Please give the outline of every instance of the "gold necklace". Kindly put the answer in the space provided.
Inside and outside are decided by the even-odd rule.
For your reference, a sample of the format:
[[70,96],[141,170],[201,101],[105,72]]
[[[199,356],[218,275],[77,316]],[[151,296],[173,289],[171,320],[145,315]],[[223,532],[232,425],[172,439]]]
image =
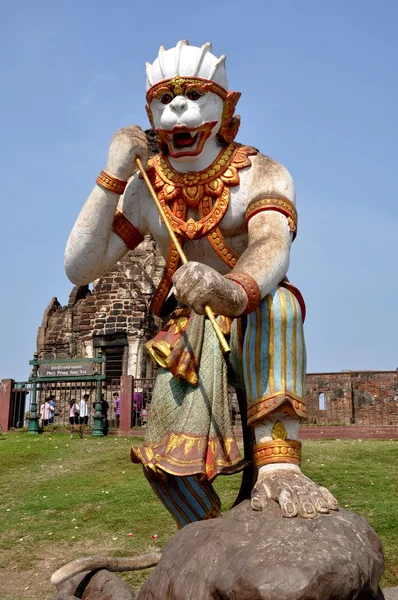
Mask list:
[[[172,168],[166,156],[158,155],[151,159],[148,175],[175,233],[180,235],[187,239],[198,239],[206,235],[219,224],[228,209],[230,197],[230,187],[238,186],[240,180],[238,170],[251,165],[248,156],[258,153],[255,149],[235,143],[231,143],[221,150],[214,162],[205,171],[181,173]],[[191,219],[185,220],[188,206],[192,208],[198,207],[201,218],[197,220]]]

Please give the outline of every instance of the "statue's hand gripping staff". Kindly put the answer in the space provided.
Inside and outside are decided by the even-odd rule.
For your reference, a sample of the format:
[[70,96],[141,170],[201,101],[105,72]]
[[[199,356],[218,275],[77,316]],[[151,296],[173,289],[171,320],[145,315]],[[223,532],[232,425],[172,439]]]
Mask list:
[[[154,190],[140,159],[136,157],[136,163],[141,174],[155,203],[159,213],[167,229],[173,243],[178,253],[183,264],[186,264],[188,261],[178,240],[169,222],[155,191]],[[209,306],[205,306],[205,312],[214,329],[224,354],[228,354],[230,352],[230,348],[211,309]]]

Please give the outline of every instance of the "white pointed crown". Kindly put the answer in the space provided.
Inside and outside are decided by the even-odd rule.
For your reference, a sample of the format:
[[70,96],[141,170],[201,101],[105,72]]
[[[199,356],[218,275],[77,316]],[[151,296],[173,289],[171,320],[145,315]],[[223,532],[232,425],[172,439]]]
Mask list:
[[177,43],[176,47],[167,50],[161,45],[158,56],[152,64],[147,62],[146,67],[147,80],[146,85],[148,90],[161,81],[172,78],[177,75],[188,77],[198,77],[212,81],[220,85],[226,90],[228,89],[228,84],[225,65],[226,58],[225,54],[218,58],[211,53],[212,46],[210,42],[205,43],[202,47],[190,46],[188,40],[182,40]]

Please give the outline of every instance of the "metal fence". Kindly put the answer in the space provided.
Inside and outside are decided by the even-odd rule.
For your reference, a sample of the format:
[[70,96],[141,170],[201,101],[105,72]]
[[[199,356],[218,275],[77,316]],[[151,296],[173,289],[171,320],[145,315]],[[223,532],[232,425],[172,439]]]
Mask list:
[[32,395],[33,384],[30,382],[19,382],[21,383],[16,383],[12,389],[10,412],[10,428],[18,429],[28,426],[28,417],[30,410],[30,406]]
[[[37,391],[37,411],[39,418],[39,425],[45,428],[51,426],[68,427],[72,425],[86,425],[89,429],[93,424],[95,410],[94,405],[96,398],[96,381],[61,381],[49,383],[36,383]],[[10,417],[10,427],[17,429],[27,426],[32,400],[33,382],[17,382],[12,390]],[[118,426],[116,415],[114,392],[119,396],[120,380],[116,380],[103,385],[103,412],[105,419],[105,427],[109,428]]]
[[105,417],[105,424],[104,422],[105,431],[111,429],[119,429],[120,423],[120,378],[113,378],[108,380],[102,385],[103,401],[103,413]]
[[151,404],[155,380],[155,378],[148,378],[146,379],[134,379],[133,386],[132,418],[132,427],[146,427]]

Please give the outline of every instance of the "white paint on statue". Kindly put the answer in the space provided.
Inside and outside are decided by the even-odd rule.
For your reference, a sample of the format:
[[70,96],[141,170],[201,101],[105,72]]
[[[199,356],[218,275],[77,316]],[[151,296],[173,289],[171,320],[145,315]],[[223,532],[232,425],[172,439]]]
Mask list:
[[[80,215],[70,236],[65,255],[67,273],[71,280],[81,285],[99,277],[113,266],[126,253],[127,249],[121,238],[111,231],[114,213],[117,207],[143,235],[152,234],[162,254],[166,259],[169,246],[169,235],[143,181],[134,173],[122,198],[100,186],[95,187]],[[294,183],[288,171],[279,162],[259,154],[251,157],[252,167],[240,171],[240,185],[231,189],[230,205],[220,224],[220,229],[227,243],[239,257],[248,249],[248,234],[245,227],[245,210],[252,199],[272,193],[280,194],[295,202]],[[156,128],[170,130],[177,126],[184,125],[191,129],[209,121],[216,122],[199,156],[183,156],[169,160],[175,170],[181,172],[200,171],[208,167],[216,158],[222,147],[215,137],[221,126],[223,102],[218,95],[208,92],[196,101],[177,94],[166,106],[160,99],[154,99],[150,106]],[[212,45],[206,44],[201,48],[191,47],[184,41],[168,51],[161,48],[158,57],[152,65],[147,64],[147,87],[177,75],[209,78],[227,89],[228,85],[225,67],[225,57],[217,58],[210,52]],[[273,234],[277,233],[284,241],[280,252],[273,252],[272,260],[257,264],[253,275],[259,286],[263,297],[282,280],[288,270],[291,233],[284,215],[274,212],[264,213],[272,226]],[[128,178],[127,164],[134,165],[136,156],[142,156],[146,142],[139,131],[122,131],[114,137],[105,170],[120,178]],[[211,247],[206,238],[185,242],[184,249],[188,259],[197,261],[224,275],[230,270]],[[137,341],[130,341],[129,347],[128,373],[137,375]],[[187,218],[198,218],[197,210],[190,207]]]
[[167,50],[161,45],[158,56],[152,64],[147,61],[146,65],[147,81],[146,85],[148,90],[157,83],[163,80],[174,77],[176,75],[191,77],[195,76],[215,82],[228,90],[228,81],[225,66],[226,56],[222,55],[220,58],[216,58],[211,52],[212,47],[211,43],[207,42],[201,47],[191,46],[187,40],[182,40],[177,43],[176,47]]

